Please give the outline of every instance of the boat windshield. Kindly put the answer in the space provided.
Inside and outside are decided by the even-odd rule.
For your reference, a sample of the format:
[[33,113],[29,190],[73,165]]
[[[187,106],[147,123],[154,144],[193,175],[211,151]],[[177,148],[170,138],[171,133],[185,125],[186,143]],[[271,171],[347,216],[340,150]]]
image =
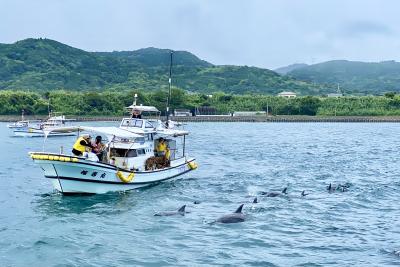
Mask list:
[[143,120],[141,119],[136,119],[134,118],[130,119],[126,118],[122,120],[121,125],[121,126],[130,127],[142,128],[143,122]]
[[154,128],[154,125],[150,122],[147,120],[140,119],[134,118],[124,118],[121,123],[121,127],[128,127],[143,128],[143,124],[145,128]]

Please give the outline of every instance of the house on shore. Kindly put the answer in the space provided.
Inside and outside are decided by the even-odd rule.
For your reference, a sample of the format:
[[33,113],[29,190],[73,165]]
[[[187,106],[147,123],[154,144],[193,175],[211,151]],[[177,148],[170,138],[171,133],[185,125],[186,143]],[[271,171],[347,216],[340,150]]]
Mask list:
[[279,92],[278,96],[288,98],[293,98],[297,96],[297,94],[293,92],[288,91],[284,91],[280,93]]
[[267,115],[265,111],[236,111],[231,115],[234,116],[265,116]]
[[193,115],[191,111],[187,109],[175,109],[174,112],[174,116],[177,117],[191,117]]

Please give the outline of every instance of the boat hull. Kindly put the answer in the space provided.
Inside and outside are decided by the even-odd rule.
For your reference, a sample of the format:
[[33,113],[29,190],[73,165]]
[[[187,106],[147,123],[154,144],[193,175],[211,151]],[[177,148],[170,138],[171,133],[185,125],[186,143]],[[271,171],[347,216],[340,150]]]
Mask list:
[[193,165],[194,159],[190,159],[182,158],[175,166],[152,171],[143,171],[133,172],[118,169],[114,166],[98,162],[93,162],[82,158],[52,154],[42,154],[36,153],[31,155],[35,162],[43,169],[45,178],[51,179],[54,188],[59,191],[66,194],[79,193],[85,193],[98,194],[116,191],[125,191],[152,185],[184,174],[194,169]]
[[[34,129],[28,129],[24,128],[26,129],[14,129],[14,135],[20,137],[44,137],[45,135],[43,131],[42,130]],[[48,137],[63,136],[73,136],[77,134],[73,132],[59,133],[53,132],[49,134]]]

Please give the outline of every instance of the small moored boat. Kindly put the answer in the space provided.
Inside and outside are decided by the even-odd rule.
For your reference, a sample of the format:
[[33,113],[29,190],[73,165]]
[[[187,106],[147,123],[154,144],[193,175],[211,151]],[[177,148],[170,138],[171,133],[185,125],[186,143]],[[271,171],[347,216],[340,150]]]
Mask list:
[[[13,129],[15,136],[24,137],[45,137],[45,132],[53,129],[62,128],[66,126],[68,122],[75,120],[71,119],[66,119],[65,116],[60,113],[49,113],[49,117],[46,121],[42,122],[38,121],[34,121],[37,123],[33,123],[32,121],[21,121],[14,124],[16,125],[9,125],[8,127]],[[58,132],[54,131],[49,133],[48,136],[71,136],[76,134],[72,132]]]
[[21,120],[8,124],[7,127],[14,130],[17,129],[21,129],[29,127],[39,127],[39,125],[43,122],[40,120],[26,120],[24,116],[25,111],[23,110],[22,109]]

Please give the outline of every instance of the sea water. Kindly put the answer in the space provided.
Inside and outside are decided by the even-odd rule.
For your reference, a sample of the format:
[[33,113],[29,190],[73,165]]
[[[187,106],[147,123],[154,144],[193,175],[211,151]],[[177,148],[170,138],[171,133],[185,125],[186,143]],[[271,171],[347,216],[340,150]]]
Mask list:
[[[187,141],[187,153],[196,157],[199,167],[196,171],[152,187],[128,192],[86,196],[63,196],[53,190],[49,180],[44,177],[42,171],[28,156],[28,151],[42,151],[44,138],[14,138],[5,123],[0,123],[0,266],[388,266],[400,264],[400,258],[394,251],[400,250],[400,209],[399,124],[303,123],[190,123],[184,127],[192,132]],[[232,212],[243,202],[247,221],[236,224],[211,224],[220,216]],[[49,138],[46,149],[56,152],[61,145],[69,152],[75,137]],[[154,212],[176,210],[185,203],[189,212],[185,216],[155,217]],[[330,193],[325,189],[329,184],[350,183],[349,191]],[[261,191],[279,191],[288,186],[288,195],[274,198],[261,197]],[[88,123],[88,125],[116,125],[116,123]],[[252,201],[257,195],[260,203],[253,205]],[[310,195],[300,197],[303,190]]]

